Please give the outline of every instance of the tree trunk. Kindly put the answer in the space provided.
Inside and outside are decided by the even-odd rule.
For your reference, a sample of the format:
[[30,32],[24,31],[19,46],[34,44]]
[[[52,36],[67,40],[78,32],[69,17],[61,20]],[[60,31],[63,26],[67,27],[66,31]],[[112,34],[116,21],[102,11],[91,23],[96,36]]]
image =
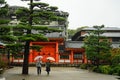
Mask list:
[[10,67],[10,51],[9,48],[7,53],[8,53],[7,57],[8,59],[8,67]]
[[24,58],[23,65],[22,74],[28,74],[29,68],[28,69],[29,64],[29,60],[28,62],[29,58],[29,43],[31,42],[27,41],[26,42],[24,54]]
[[[29,53],[30,45],[30,41],[26,41],[24,54],[24,58],[23,67],[22,74],[28,74],[29,72],[28,73],[29,69],[29,67],[28,69],[29,65],[29,60],[28,62],[29,58]],[[32,7],[33,0],[30,0],[30,9],[29,22],[30,28],[32,24],[32,20],[34,18],[30,15],[33,14],[33,5]],[[31,34],[31,30],[27,30],[27,34]]]

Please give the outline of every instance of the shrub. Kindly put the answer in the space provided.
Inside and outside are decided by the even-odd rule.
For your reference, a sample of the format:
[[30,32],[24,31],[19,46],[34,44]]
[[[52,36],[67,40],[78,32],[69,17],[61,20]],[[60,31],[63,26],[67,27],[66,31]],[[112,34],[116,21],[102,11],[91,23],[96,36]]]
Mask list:
[[97,67],[97,66],[92,67],[92,71],[99,73],[109,74],[108,73],[110,72],[111,68],[109,65],[103,65],[105,66],[101,66]]
[[116,55],[112,58],[112,64],[119,64],[120,62],[120,54]]
[[120,65],[115,65],[117,66],[112,66],[110,71],[109,74],[111,74],[112,76],[112,74],[120,76]]
[[117,73],[118,76],[120,76],[120,67]]
[[0,69],[0,74],[3,73],[4,69],[7,67],[7,63],[3,61],[0,60],[0,67],[1,71]]
[[111,68],[109,65],[103,65],[105,66],[100,66],[99,69],[101,73],[108,74],[110,72]]
[[87,69],[87,64],[81,64],[80,67],[82,69]]
[[92,71],[95,72],[101,73],[100,70],[101,69],[96,66],[94,66],[93,68],[92,66]]
[[112,75],[114,72],[115,71],[111,68],[108,74]]

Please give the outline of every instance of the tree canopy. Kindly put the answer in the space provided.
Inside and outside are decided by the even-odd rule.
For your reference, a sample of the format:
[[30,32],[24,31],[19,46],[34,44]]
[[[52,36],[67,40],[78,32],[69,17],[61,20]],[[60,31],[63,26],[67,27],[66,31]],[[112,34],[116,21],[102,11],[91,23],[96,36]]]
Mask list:
[[105,31],[104,31],[101,29],[105,27],[102,25],[100,26],[92,26],[96,29],[92,31],[88,31],[88,35],[85,37],[84,41],[85,45],[84,45],[86,52],[86,53],[88,60],[91,60],[93,64],[97,65],[98,67],[100,63],[101,62],[103,61],[108,62],[111,55],[110,52],[111,47],[111,43],[109,39],[106,37],[102,35]]
[[[16,53],[18,50],[18,53],[22,51],[20,50],[24,50],[24,56],[22,74],[28,74],[29,68],[28,69],[29,64],[28,60],[29,56],[29,51],[30,49],[34,49],[38,51],[43,47],[39,45],[34,45],[30,46],[30,42],[33,41],[49,41],[47,37],[44,35],[47,33],[58,32],[62,32],[62,30],[58,28],[52,28],[45,25],[49,25],[52,21],[58,21],[58,23],[60,23],[64,24],[66,21],[66,19],[64,15],[61,15],[57,7],[53,6],[48,6],[50,5],[46,3],[38,2],[34,3],[33,0],[30,0],[29,6],[31,7],[29,8],[21,7],[16,10],[12,12],[13,16],[15,16],[18,18],[13,19],[13,22],[19,22],[19,24],[15,25],[7,25],[9,21],[3,25],[0,25],[0,29],[2,33],[0,33],[1,35],[0,40],[5,43],[9,45],[5,46],[10,50],[14,50]],[[3,22],[0,21],[2,24]]]

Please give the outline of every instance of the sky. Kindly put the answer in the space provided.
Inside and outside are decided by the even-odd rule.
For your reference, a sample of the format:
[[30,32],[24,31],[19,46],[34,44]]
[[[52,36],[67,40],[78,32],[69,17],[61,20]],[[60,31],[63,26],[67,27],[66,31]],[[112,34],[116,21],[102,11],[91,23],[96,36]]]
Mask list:
[[[105,25],[105,27],[120,27],[120,0],[40,0],[40,2],[43,2],[47,3],[51,6],[57,6],[60,11],[68,12],[69,13],[68,22],[69,20],[68,29],[75,29],[85,26],[93,27],[92,26],[96,25],[100,26],[101,25]],[[26,7],[28,6],[26,1],[16,0],[4,0],[11,6],[17,5],[20,6],[26,6]]]

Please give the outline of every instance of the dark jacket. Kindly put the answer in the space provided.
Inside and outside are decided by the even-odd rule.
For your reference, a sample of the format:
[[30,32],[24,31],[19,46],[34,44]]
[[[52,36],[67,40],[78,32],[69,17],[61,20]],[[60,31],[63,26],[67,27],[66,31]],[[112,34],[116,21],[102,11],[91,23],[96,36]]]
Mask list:
[[51,64],[49,63],[51,62],[46,62],[46,71],[50,71]]

